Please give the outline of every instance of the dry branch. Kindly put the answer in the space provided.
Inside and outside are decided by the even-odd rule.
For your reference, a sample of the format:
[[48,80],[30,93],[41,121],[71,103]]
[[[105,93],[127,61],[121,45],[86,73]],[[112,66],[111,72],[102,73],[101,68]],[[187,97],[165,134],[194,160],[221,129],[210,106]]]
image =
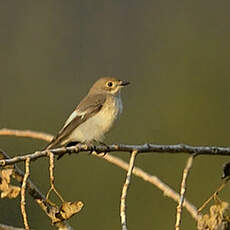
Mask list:
[[26,205],[26,201],[25,197],[27,181],[28,178],[30,173],[30,160],[28,157],[25,162],[25,173],[23,179],[22,185],[21,188],[21,212],[23,217],[24,227],[25,225],[25,230],[29,230],[30,229],[29,226],[27,216],[25,205]]
[[57,190],[56,189],[54,183],[54,166],[55,168],[54,163],[54,154],[50,151],[48,151],[49,161],[49,168],[50,184],[50,188],[46,196],[47,201],[49,199],[49,195],[51,191],[54,191],[55,193],[61,201],[63,204],[64,200]]
[[120,206],[120,210],[121,224],[122,230],[127,230],[126,210],[126,201],[128,189],[131,182],[132,171],[134,167],[135,159],[137,152],[138,151],[133,151],[130,158],[129,166],[125,182],[123,186],[121,197]]
[[[166,184],[157,177],[147,173],[143,170],[141,168],[135,167],[134,166],[133,173],[133,174],[152,184],[162,191],[164,195],[169,197],[171,198],[178,203],[179,203],[180,199],[180,195],[176,192]],[[94,153],[93,155],[98,157],[111,163],[127,171],[129,166],[126,162],[117,157],[107,154],[104,156],[97,154]],[[199,216],[197,210],[195,206],[185,199],[183,205],[191,215],[193,218],[197,220]],[[27,135],[25,136],[25,132],[24,131],[16,130],[5,129],[0,130],[0,135],[5,135],[3,134],[7,131],[7,135],[15,135],[23,137],[30,137]],[[55,150],[52,150],[53,154],[56,150],[56,152],[61,151],[62,152],[67,150],[68,148],[70,152],[76,150],[75,146],[67,148],[62,148]],[[35,153],[30,155],[35,158],[35,159],[40,157],[47,156],[47,152],[43,151],[43,155],[40,155],[40,152]],[[31,137],[36,139],[40,139],[40,135],[41,133],[33,131],[29,131],[32,135]],[[44,133],[44,135],[41,139],[48,141],[52,140],[53,136],[48,134]],[[84,151],[87,151],[88,146],[84,145],[81,145],[84,147]],[[104,150],[108,150],[108,148],[104,146],[99,146]],[[26,159],[22,155],[23,159],[21,157],[18,161],[22,161]],[[131,147],[126,145],[128,149],[128,150],[133,151]],[[118,146],[117,145],[113,145],[115,150],[116,151],[121,151],[114,147]],[[12,158],[9,160],[14,159],[15,163],[17,162],[17,156],[16,158]],[[150,145],[143,145],[147,147]],[[80,150],[77,147],[77,149],[79,152]],[[6,163],[6,161],[2,163]]]
[[[88,146],[84,144],[80,144],[70,147],[64,147],[50,150],[56,155],[64,154],[69,153],[89,152],[95,151],[99,153],[104,152],[108,153],[111,152],[131,152],[136,150],[140,153],[186,153],[200,155],[209,155],[230,156],[230,147],[205,146],[193,146],[184,144],[168,145],[157,145],[153,144],[135,145],[130,145],[116,144],[108,146],[103,145],[97,146]],[[52,136],[48,134],[44,134],[40,132],[35,132],[27,130],[25,131],[21,130],[0,129],[0,135],[12,135],[24,137],[28,137],[50,141],[52,138]],[[37,151],[37,152],[15,157],[7,160],[0,160],[0,165],[4,165],[13,164],[17,163],[21,161],[25,161],[27,157],[33,160],[48,155],[47,150],[42,151]]]
[[[94,151],[98,153],[106,152],[104,153],[113,152],[131,152],[136,150],[140,153],[147,153],[145,152],[152,153],[156,152],[159,153],[186,153],[200,155],[213,155],[226,156],[230,155],[230,147],[225,147],[193,146],[181,144],[173,145],[156,145],[152,144],[136,145],[127,145],[119,144],[107,146],[102,145],[96,146],[88,146],[84,144],[77,144],[76,146],[56,148],[57,149],[50,149],[49,151],[52,151],[53,154],[57,155],[69,153],[90,152]],[[48,150],[44,150],[42,151],[35,151],[37,152],[17,156],[10,159],[0,160],[0,166],[9,165],[24,161],[28,158],[32,160],[47,156]]]
[[229,177],[225,179],[222,183],[210,197],[204,202],[198,210],[198,212],[201,212],[207,205],[211,200],[215,199],[220,191],[222,191],[229,181],[230,179]]
[[[56,217],[60,212],[60,208],[53,206],[48,202],[47,201],[45,197],[39,190],[31,181],[29,178],[27,181],[27,185],[29,193],[34,199],[36,202],[51,220],[55,227],[59,229],[68,229],[68,230],[72,229],[70,225],[66,222]],[[18,182],[22,183],[25,174],[16,166],[14,166],[14,170],[15,178]],[[5,152],[1,151],[1,153],[5,158],[9,158],[9,157]]]
[[0,225],[0,230],[26,230],[23,228],[19,228],[7,225],[1,224]]
[[[172,199],[179,204],[180,200],[180,196],[176,191],[171,188],[157,177],[153,175],[149,174],[140,168],[135,166],[133,169],[132,173],[137,176],[143,179],[143,180],[152,184],[162,191],[164,195]],[[109,162],[127,171],[128,171],[129,165],[128,163],[117,157],[107,154],[104,156],[93,153],[93,155]],[[199,217],[197,210],[197,208],[186,199],[184,199],[183,205],[196,221]]]
[[51,135],[40,132],[33,131],[29,130],[22,130],[10,129],[2,128],[4,129],[0,129],[0,135],[7,136],[13,136],[24,137],[36,139],[43,140],[49,142],[54,137]]
[[194,156],[191,156],[187,161],[185,168],[183,172],[183,176],[181,184],[180,196],[180,200],[178,205],[177,207],[176,222],[175,226],[175,230],[179,230],[180,228],[181,219],[183,203],[184,203],[186,188],[186,182],[187,178],[192,166],[193,162]]

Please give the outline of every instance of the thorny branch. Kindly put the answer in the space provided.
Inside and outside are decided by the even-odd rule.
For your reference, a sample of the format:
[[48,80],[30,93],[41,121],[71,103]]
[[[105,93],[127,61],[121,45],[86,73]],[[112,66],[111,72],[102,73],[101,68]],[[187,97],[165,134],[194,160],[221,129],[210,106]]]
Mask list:
[[121,197],[120,206],[120,210],[121,224],[122,230],[126,230],[129,228],[127,228],[126,211],[126,201],[128,189],[131,182],[132,171],[133,171],[135,160],[137,152],[138,151],[133,151],[130,158],[129,166],[125,182],[123,186]]

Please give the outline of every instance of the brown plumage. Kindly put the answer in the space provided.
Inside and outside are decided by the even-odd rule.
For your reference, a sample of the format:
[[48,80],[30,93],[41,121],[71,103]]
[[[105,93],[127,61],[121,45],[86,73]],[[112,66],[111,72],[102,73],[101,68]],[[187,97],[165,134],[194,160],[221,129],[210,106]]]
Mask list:
[[129,82],[122,81],[115,78],[109,77],[104,77],[96,81],[88,92],[87,96],[83,99],[70,116],[65,123],[62,129],[58,133],[56,137],[49,143],[46,149],[51,149],[60,146],[66,145],[72,142],[89,143],[93,141],[97,141],[101,140],[106,132],[111,128],[114,122],[122,110],[122,103],[120,95],[120,89],[124,86],[129,84]]

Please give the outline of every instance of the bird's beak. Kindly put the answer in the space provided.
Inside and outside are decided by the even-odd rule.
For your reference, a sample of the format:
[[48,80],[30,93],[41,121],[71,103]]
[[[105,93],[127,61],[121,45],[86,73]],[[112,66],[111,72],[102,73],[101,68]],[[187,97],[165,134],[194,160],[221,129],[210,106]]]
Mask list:
[[124,81],[120,80],[119,83],[120,86],[125,86],[130,84],[130,82],[126,81]]

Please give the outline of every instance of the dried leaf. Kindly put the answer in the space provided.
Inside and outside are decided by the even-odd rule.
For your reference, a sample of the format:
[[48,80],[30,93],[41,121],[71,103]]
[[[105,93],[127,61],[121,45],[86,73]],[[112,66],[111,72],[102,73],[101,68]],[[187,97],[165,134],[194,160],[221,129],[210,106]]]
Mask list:
[[221,201],[223,202],[219,202],[216,204],[211,206],[210,209],[210,213],[208,214],[203,215],[198,221],[198,230],[230,230],[229,213],[229,205],[227,202]]
[[21,188],[20,190],[20,187],[11,185],[9,185],[7,190],[2,191],[1,196],[1,198],[7,198],[5,197],[12,199],[12,198],[16,198],[20,192]]
[[75,201],[77,202],[63,202],[63,203],[60,208],[59,211],[60,212],[56,214],[56,217],[61,221],[69,219],[71,217],[77,213],[80,212],[80,211],[84,205],[83,202],[79,201]]
[[4,170],[0,170],[0,191],[2,191],[1,194],[1,198],[9,198],[11,199],[17,197],[20,191],[20,187],[11,185],[10,183],[11,177],[13,173],[13,168],[11,167],[7,168],[2,169]]
[[13,172],[13,169],[11,168],[6,168],[2,170],[1,169],[0,174],[1,178],[7,182],[8,183],[10,183],[10,178]]

